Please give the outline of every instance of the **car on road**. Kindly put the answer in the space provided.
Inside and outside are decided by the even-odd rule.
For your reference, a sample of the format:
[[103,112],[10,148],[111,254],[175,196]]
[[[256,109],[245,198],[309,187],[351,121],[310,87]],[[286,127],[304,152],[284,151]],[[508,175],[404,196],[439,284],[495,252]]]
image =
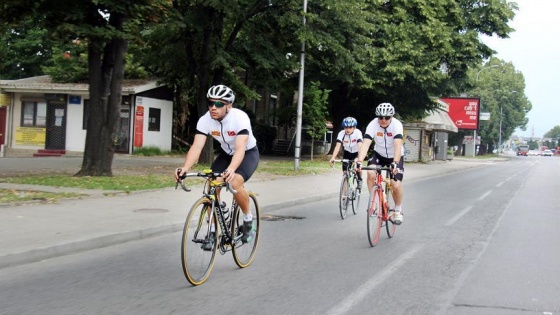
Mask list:
[[542,156],[551,156],[552,158],[553,154],[552,151],[548,149],[543,151],[542,152]]

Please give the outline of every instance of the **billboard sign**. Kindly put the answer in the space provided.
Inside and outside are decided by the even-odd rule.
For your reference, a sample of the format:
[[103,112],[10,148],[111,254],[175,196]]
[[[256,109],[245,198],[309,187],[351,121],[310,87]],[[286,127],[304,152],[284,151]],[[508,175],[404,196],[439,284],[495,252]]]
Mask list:
[[453,97],[449,98],[442,98],[440,99],[449,105],[448,115],[459,130],[478,130],[479,119],[480,103],[480,98]]

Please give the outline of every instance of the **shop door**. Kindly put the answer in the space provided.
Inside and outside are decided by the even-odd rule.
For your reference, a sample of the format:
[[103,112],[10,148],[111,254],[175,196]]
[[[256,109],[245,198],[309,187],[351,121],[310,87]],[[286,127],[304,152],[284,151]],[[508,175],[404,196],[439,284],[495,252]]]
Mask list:
[[116,136],[115,147],[115,151],[118,153],[129,153],[130,145],[130,129],[131,117],[130,113],[131,109],[130,110],[130,105],[121,105],[120,113],[117,130]]
[[45,149],[54,150],[65,150],[66,123],[66,103],[47,103],[47,118],[46,125],[47,123],[46,138]]
[[6,122],[7,112],[6,107],[0,107],[0,145],[1,145],[5,144],[5,140],[6,136],[5,137],[6,131]]

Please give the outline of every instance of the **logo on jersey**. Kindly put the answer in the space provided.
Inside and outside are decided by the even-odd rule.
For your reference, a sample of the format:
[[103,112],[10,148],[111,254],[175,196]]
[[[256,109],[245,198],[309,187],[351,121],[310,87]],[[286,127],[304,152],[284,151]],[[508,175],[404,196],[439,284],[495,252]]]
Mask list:
[[220,137],[221,135],[222,134],[218,131],[215,131],[215,130],[211,132],[211,135],[216,137]]
[[351,139],[353,140],[350,142],[355,143],[357,142],[357,139]]
[[346,144],[350,141],[347,140],[342,141]]
[[227,135],[230,136],[235,136],[236,134],[236,132],[234,131],[227,131]]
[[377,134],[378,137],[383,137],[383,132],[378,131]]
[[389,132],[386,134],[390,137],[391,137],[394,135],[390,132]]

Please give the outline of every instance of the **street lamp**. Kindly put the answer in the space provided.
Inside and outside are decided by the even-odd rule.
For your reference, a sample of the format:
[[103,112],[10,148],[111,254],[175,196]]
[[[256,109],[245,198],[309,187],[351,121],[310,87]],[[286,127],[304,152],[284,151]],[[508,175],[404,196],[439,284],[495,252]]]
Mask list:
[[[295,147],[294,162],[294,166],[295,172],[299,170],[300,161],[302,125],[303,93],[304,95],[304,72],[305,64],[304,66],[305,58],[305,42],[303,39],[301,43],[300,66],[299,80],[298,93],[297,112],[296,123],[296,138]],[[307,0],[303,0],[303,26],[305,27],[306,23],[306,19],[305,15],[307,12]]]
[[[483,68],[478,71],[476,77],[476,82],[478,82],[479,76],[479,74],[483,71],[491,68],[495,68],[501,66],[499,65],[491,65],[487,67],[485,67]],[[477,136],[476,135],[476,128],[473,133],[473,157],[476,157],[476,140]],[[481,106],[481,103],[478,105]],[[479,111],[480,113],[480,108]]]

